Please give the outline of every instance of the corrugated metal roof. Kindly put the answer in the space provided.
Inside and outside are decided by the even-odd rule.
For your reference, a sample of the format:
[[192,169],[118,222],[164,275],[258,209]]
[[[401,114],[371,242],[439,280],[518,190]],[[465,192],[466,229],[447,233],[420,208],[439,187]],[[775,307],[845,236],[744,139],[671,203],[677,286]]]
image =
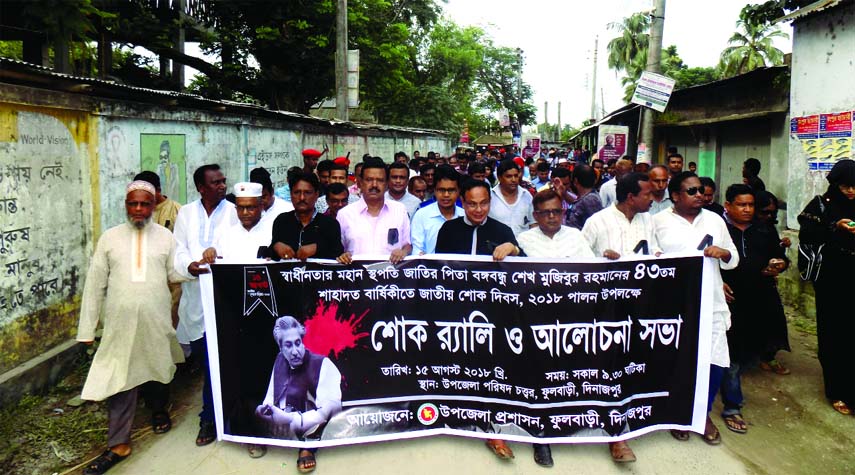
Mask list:
[[836,6],[842,2],[842,0],[820,0],[815,2],[790,13],[789,14],[775,20],[774,23],[797,20]]
[[[132,100],[139,100],[139,97],[182,99],[200,106],[227,108],[232,113],[243,113],[252,112],[275,116],[281,116],[321,126],[339,125],[362,130],[374,130],[392,132],[397,131],[420,134],[445,135],[451,135],[446,131],[432,129],[376,124],[368,124],[324,119],[289,111],[269,109],[258,105],[225,100],[219,100],[209,99],[202,96],[182,92],[144,88],[95,78],[75,76],[56,72],[49,68],[35,64],[8,58],[0,57],[0,81],[13,76],[17,73],[26,77],[48,77],[78,85],[88,85],[104,89],[101,91],[87,92],[76,91],[74,92],[99,97],[104,97],[97,93],[106,91],[121,92],[139,95]],[[45,87],[44,84],[22,84],[32,86]],[[68,91],[62,88],[55,88],[55,90]]]
[[577,134],[572,137],[568,139],[568,142],[574,140],[588,130],[597,127],[602,124],[603,124],[617,116],[628,112],[632,110],[637,109],[642,106],[636,104],[627,104],[616,110],[610,113],[596,123],[587,126],[581,129]]

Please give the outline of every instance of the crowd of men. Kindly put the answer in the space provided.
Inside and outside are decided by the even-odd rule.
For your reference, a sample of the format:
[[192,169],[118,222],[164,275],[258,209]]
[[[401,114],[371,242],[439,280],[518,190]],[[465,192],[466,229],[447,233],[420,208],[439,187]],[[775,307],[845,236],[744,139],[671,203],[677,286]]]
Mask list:
[[[397,264],[406,257],[437,253],[492,256],[496,261],[512,256],[547,258],[618,258],[641,254],[657,255],[702,249],[705,256],[715,261],[709,408],[719,391],[724,407],[722,416],[728,430],[745,433],[740,376],[746,367],[759,362],[764,369],[785,375],[790,371],[774,358],[777,350],[789,350],[785,321],[774,278],[789,265],[783,249],[790,244],[776,232],[777,198],[764,190],[757,159],[745,161],[743,182],[726,187],[724,208],[715,203],[716,185],[709,177],[697,177],[694,162],[685,171],[682,155],[670,153],[665,164],[650,166],[625,157],[605,163],[580,149],[564,152],[550,150],[525,160],[512,150],[459,151],[451,156],[398,152],[390,163],[367,154],[351,170],[349,157],[321,160],[326,151],[303,150],[303,166],[288,169],[287,182],[275,188],[267,169],[252,169],[248,180],[229,188],[223,170],[216,164],[201,165],[192,176],[200,198],[182,207],[162,194],[157,173],[141,172],[126,188],[127,223],[107,230],[97,244],[86,283],[77,340],[92,344],[100,320],[105,329],[82,394],[85,399],[109,401],[108,449],[83,472],[101,474],[131,454],[130,433],[138,393],[147,399],[153,431],[161,434],[171,428],[167,405],[175,365],[191,355],[205,373],[197,445],[204,446],[217,439],[199,280],[213,262],[265,259],[334,259],[347,265],[356,256],[380,257]],[[612,460],[621,463],[637,460],[627,442],[609,443]],[[315,469],[315,449],[299,451],[297,469],[305,473]],[[486,444],[501,459],[513,458],[513,451],[503,440],[493,439]],[[534,460],[545,467],[553,464],[550,446],[534,445]],[[722,438],[709,415],[702,440],[715,446]],[[330,412],[315,401],[310,407],[292,409],[301,414]],[[304,418],[286,417],[291,428],[299,435]],[[264,456],[264,446],[248,445],[251,457]],[[688,440],[688,432],[671,431],[677,440]]]

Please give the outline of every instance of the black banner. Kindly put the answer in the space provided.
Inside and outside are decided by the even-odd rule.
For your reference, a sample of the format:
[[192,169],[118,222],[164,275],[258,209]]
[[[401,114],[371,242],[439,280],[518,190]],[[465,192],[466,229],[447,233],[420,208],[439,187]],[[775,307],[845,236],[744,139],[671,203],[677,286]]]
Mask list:
[[[536,442],[590,442],[624,439],[654,430],[673,428],[702,430],[705,418],[711,312],[702,312],[703,257],[686,257],[576,263],[511,259],[505,263],[476,258],[470,260],[414,259],[400,263],[357,261],[348,266],[318,261],[212,265],[212,277],[203,281],[207,331],[219,435],[226,440],[298,447],[335,445],[438,434],[452,434]],[[303,336],[293,320],[279,317],[291,315],[306,328]]]

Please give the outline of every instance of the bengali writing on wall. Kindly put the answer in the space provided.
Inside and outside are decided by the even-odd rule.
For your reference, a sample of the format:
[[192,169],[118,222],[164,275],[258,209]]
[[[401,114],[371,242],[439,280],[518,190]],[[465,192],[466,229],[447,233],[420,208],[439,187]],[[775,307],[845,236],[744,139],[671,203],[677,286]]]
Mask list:
[[[12,311],[30,302],[41,302],[47,297],[62,291],[62,281],[61,276],[49,273],[52,267],[49,263],[43,263],[36,240],[38,235],[34,228],[38,226],[33,206],[25,206],[24,203],[31,203],[34,191],[50,186],[58,186],[64,180],[63,165],[58,161],[48,165],[33,166],[8,164],[0,167],[0,218],[0,259],[3,263],[0,273],[3,283],[0,295],[0,310]],[[38,144],[39,140],[30,138],[29,141]],[[60,140],[55,138],[47,142],[52,143]],[[28,140],[23,135],[21,141]]]
[[[692,425],[695,406],[695,385],[698,368],[709,359],[698,358],[703,260],[699,256],[650,260],[583,263],[492,262],[473,260],[414,259],[399,264],[356,262],[350,266],[315,263],[280,263],[214,266],[212,296],[216,318],[220,397],[224,407],[250,407],[264,396],[279,349],[272,336],[273,323],[280,315],[293,315],[306,325],[305,346],[311,352],[329,359],[341,373],[341,411],[330,418],[318,438],[327,444],[352,443],[365,436],[394,439],[400,432],[451,433],[480,437],[489,432],[519,440],[561,440],[579,443],[664,425]],[[224,411],[228,436],[269,437],[272,444],[300,446],[300,434],[272,436],[259,427],[252,412]],[[253,371],[259,381],[247,383]]]

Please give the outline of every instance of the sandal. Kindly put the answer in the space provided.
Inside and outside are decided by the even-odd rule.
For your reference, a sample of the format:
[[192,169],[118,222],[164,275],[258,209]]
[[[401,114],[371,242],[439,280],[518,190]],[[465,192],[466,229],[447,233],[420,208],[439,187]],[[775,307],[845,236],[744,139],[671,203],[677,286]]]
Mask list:
[[167,432],[172,428],[171,420],[168,413],[165,411],[159,411],[152,414],[151,418],[151,422],[152,430],[155,434],[162,434]]
[[315,454],[311,451],[303,449],[298,452],[297,468],[300,473],[308,473],[314,471],[316,467],[316,463]]
[[129,456],[122,456],[108,449],[90,463],[83,471],[83,475],[100,475],[106,472],[115,465]]
[[746,423],[741,414],[730,414],[732,415],[722,416],[727,428],[732,431],[736,433],[742,434],[747,433],[748,428]]
[[251,444],[247,444],[248,455],[252,458],[260,458],[264,456],[267,452],[267,448],[265,445]]
[[495,455],[499,458],[503,460],[514,459],[514,454],[511,448],[506,444],[504,440],[498,439],[488,439],[486,442],[487,447],[492,450]]
[[689,431],[686,431],[674,429],[670,430],[671,435],[677,440],[683,442],[688,441],[690,437],[690,435]]
[[773,359],[767,362],[760,362],[759,366],[762,370],[772,372],[779,375],[788,375],[792,372],[775,359]]
[[838,412],[844,415],[851,415],[852,411],[845,402],[840,400],[832,402],[832,407]]
[[701,438],[709,445],[717,445],[721,444],[721,435],[719,431],[711,419],[708,416],[704,433]]
[[210,421],[200,421],[200,428],[196,440],[196,445],[201,447],[210,444],[216,440],[216,428],[214,422]]

